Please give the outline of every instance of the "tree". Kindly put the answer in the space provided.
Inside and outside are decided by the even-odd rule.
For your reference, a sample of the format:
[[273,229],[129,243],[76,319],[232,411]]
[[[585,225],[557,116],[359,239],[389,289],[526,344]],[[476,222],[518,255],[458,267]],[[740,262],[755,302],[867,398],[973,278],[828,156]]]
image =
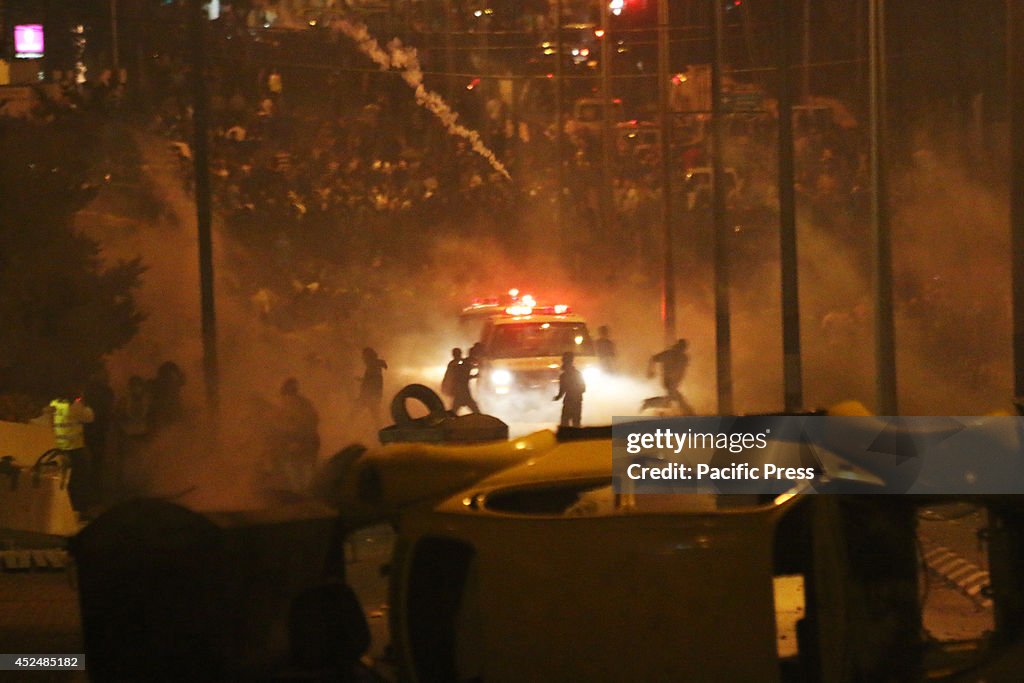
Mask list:
[[136,333],[143,316],[136,308],[133,292],[145,267],[136,259],[105,267],[101,260],[99,243],[72,228],[72,215],[94,196],[98,188],[86,181],[97,159],[95,123],[83,114],[72,112],[46,123],[0,119],[0,221],[0,394],[23,394],[39,402],[80,386],[104,365],[104,356],[127,343]]

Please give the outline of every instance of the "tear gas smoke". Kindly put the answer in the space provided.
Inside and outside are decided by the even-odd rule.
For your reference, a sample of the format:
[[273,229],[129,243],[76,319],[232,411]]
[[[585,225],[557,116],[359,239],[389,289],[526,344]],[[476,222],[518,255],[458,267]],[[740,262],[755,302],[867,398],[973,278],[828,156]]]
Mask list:
[[[374,426],[353,416],[361,347],[374,346],[392,367],[385,375],[385,397],[412,380],[437,388],[450,350],[477,342],[479,327],[458,322],[458,310],[474,297],[494,295],[514,286],[549,301],[567,302],[587,319],[593,333],[600,324],[609,324],[619,352],[619,374],[591,385],[584,399],[584,424],[607,423],[612,416],[636,414],[644,398],[664,393],[657,380],[646,378],[647,359],[664,346],[659,315],[660,284],[648,257],[624,255],[611,240],[588,239],[591,226],[577,225],[581,247],[568,248],[552,227],[549,206],[524,203],[514,243],[482,226],[460,226],[461,233],[438,230],[430,248],[412,257],[354,266],[371,302],[343,321],[282,330],[266,323],[248,300],[251,281],[274,275],[240,267],[239,246],[217,231],[217,308],[221,345],[223,404],[219,429],[199,417],[195,428],[163,435],[152,445],[158,462],[151,473],[150,492],[171,493],[198,486],[183,502],[212,508],[253,503],[248,473],[259,458],[252,440],[265,416],[266,395],[272,404],[283,377],[296,376],[321,413],[322,458],[355,440],[376,443]],[[905,414],[975,414],[992,408],[1009,392],[1007,220],[999,191],[971,179],[953,163],[942,161],[930,171],[899,180],[894,219],[898,292],[897,324],[901,402]],[[100,235],[106,256],[142,256],[149,267],[138,296],[150,316],[137,339],[110,360],[120,385],[129,373],[151,374],[160,360],[174,359],[187,370],[189,399],[200,406],[201,383],[193,205],[159,139],[139,139],[150,185],[165,217],[154,225],[131,230],[112,224]],[[821,407],[852,397],[873,404],[869,276],[865,256],[866,227],[840,217],[841,207],[833,216],[800,216],[801,300],[806,406]],[[734,247],[755,247],[733,271],[733,342],[737,410],[748,412],[779,410],[782,401],[777,246],[777,237],[769,229],[759,237],[737,232]],[[699,413],[714,412],[714,322],[710,259],[696,247],[704,218],[681,217],[685,257],[679,263],[678,335],[691,341],[691,367],[681,389]],[[552,393],[494,409],[518,434],[557,423],[559,408]],[[396,59],[363,32],[364,50],[393,65]],[[315,319],[338,320],[320,309]]]
[[348,20],[339,20],[332,23],[332,27],[336,28],[353,41],[358,49],[384,70],[393,68],[401,70],[401,77],[414,91],[417,104],[431,112],[444,126],[450,134],[463,138],[469,142],[473,150],[490,164],[494,170],[507,179],[512,179],[507,170],[492,151],[485,145],[478,132],[457,123],[458,116],[438,93],[428,90],[423,83],[423,75],[416,48],[405,46],[397,37],[387,44],[387,50],[383,49],[364,24]]
[[371,426],[349,420],[356,388],[356,370],[347,358],[358,358],[359,340],[345,340],[320,328],[287,333],[264,323],[246,297],[248,265],[215,221],[216,302],[221,373],[221,408],[216,420],[203,410],[202,355],[198,301],[199,283],[194,203],[183,185],[176,160],[161,137],[138,134],[132,142],[141,155],[143,187],[134,190],[159,208],[148,221],[119,220],[118,213],[144,213],[133,205],[139,199],[123,195],[116,187],[107,188],[91,205],[80,226],[102,242],[105,259],[141,257],[147,267],[135,300],[147,316],[134,340],[107,358],[113,386],[124,387],[130,374],[151,377],[161,362],[172,360],[180,365],[188,378],[182,396],[189,410],[186,423],[162,428],[123,464],[124,484],[139,494],[162,497],[180,495],[176,500],[196,508],[219,509],[258,507],[262,502],[253,480],[264,466],[260,438],[265,429],[284,377],[298,376],[303,393],[313,398],[321,416],[322,457],[357,438],[369,443],[374,434]]

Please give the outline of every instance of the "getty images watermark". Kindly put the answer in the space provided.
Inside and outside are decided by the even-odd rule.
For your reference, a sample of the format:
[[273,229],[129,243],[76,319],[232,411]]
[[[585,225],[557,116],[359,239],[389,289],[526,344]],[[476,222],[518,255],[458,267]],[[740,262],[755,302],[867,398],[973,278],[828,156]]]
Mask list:
[[1013,416],[967,417],[915,417],[812,416],[678,417],[649,419],[617,416],[613,421],[613,474],[616,491],[626,493],[737,493],[775,495],[798,488],[809,492],[836,493],[991,494],[1024,493],[1024,418]]

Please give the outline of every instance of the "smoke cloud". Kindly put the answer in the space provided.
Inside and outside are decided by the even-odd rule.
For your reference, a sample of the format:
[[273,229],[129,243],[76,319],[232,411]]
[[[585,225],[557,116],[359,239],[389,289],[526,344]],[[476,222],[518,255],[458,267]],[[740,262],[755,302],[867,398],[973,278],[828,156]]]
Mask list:
[[[643,399],[664,393],[657,379],[646,376],[648,358],[665,346],[661,321],[658,241],[654,253],[628,255],[611,237],[597,240],[590,225],[566,225],[566,231],[580,240],[572,245],[554,230],[553,207],[537,201],[517,222],[525,228],[512,240],[489,234],[490,226],[459,226],[463,233],[437,228],[431,247],[416,255],[353,266],[373,301],[339,324],[328,303],[313,303],[314,319],[335,321],[284,330],[266,323],[250,300],[251,272],[238,266],[247,256],[219,229],[216,238],[217,306],[222,372],[222,407],[219,425],[197,411],[194,427],[164,434],[151,445],[156,461],[144,477],[149,493],[168,494],[190,490],[183,501],[213,508],[254,503],[251,473],[259,468],[259,429],[284,377],[296,376],[321,413],[322,458],[353,442],[376,443],[376,424],[355,409],[360,348],[371,345],[389,362],[384,396],[415,380],[437,389],[452,346],[466,348],[478,339],[479,327],[459,322],[458,310],[475,297],[496,295],[514,286],[545,301],[568,303],[588,320],[592,332],[607,323],[619,350],[619,374],[588,387],[583,410],[584,424],[606,424],[613,415],[637,415]],[[897,343],[901,409],[906,414],[979,414],[999,406],[1010,395],[1008,230],[1003,187],[978,180],[951,154],[935,150],[918,165],[894,177],[894,237],[897,283]],[[176,360],[188,373],[187,400],[202,406],[194,204],[162,139],[138,139],[149,191],[160,208],[154,219],[97,221],[99,211],[137,214],[136,208],[94,204],[86,218],[109,258],[141,256],[149,266],[138,298],[149,316],[136,340],[109,360],[116,387],[131,374],[151,375],[160,361]],[[840,400],[855,399],[874,405],[870,276],[867,227],[836,211],[832,214],[801,213],[799,223],[801,305],[806,408],[826,407]],[[735,405],[738,412],[778,411],[782,406],[781,338],[777,236],[774,226],[737,226],[732,243],[732,308]],[[699,413],[715,412],[713,267],[702,241],[711,219],[696,214],[680,217],[677,281],[678,336],[690,339],[691,366],[682,390]],[[415,52],[395,41],[384,48],[360,25],[348,24],[348,34],[381,68],[397,68],[428,109],[445,103],[428,98]],[[550,392],[510,404],[483,405],[510,423],[514,434],[555,425],[560,411]]]
[[332,26],[354,41],[358,49],[384,70],[393,68],[401,70],[401,77],[414,90],[416,102],[439,119],[450,134],[463,138],[469,142],[473,150],[487,161],[493,169],[507,179],[511,180],[510,174],[493,152],[484,143],[478,132],[457,123],[458,116],[438,93],[428,90],[423,83],[423,75],[416,49],[412,47],[404,46],[398,38],[390,40],[385,51],[362,23],[346,20],[332,22]]

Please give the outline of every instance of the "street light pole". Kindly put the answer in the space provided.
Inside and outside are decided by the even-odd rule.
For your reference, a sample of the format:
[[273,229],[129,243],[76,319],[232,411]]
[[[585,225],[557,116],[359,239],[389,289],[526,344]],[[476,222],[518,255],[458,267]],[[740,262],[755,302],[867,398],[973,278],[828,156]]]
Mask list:
[[110,0],[111,43],[112,61],[112,67],[114,74],[114,82],[116,83],[119,76],[120,67],[119,56],[119,49],[118,26],[117,16],[118,12],[117,7],[117,0]]
[[724,46],[723,30],[724,20],[721,0],[711,0],[713,5],[713,54],[711,74],[712,104],[712,203],[714,258],[714,282],[717,400],[719,414],[728,415],[734,413],[732,377],[729,271],[729,248],[730,236],[727,226],[725,173],[723,165],[724,140],[722,96],[722,73]]
[[886,61],[884,0],[869,0],[869,51],[870,161],[873,189],[871,201],[874,250],[873,286],[875,298],[875,332],[877,409],[880,415],[898,415],[895,346],[891,236],[890,231],[886,185],[885,141],[886,125]]
[[1011,171],[1010,192],[1011,264],[1013,325],[1012,336],[1014,375],[1013,395],[1019,399],[1024,397],[1024,0],[1007,0],[1007,78],[1010,119]]
[[207,401],[211,410],[215,412],[219,403],[217,343],[214,298],[211,208],[208,143],[208,101],[205,77],[206,58],[205,21],[202,10],[203,0],[192,0],[188,5],[193,103],[193,138],[194,182],[197,219],[201,307],[201,326],[203,353],[203,367]]
[[601,147],[602,155],[602,183],[600,204],[603,239],[611,239],[612,215],[614,211],[611,176],[612,110],[613,100],[611,78],[611,68],[612,54],[611,45],[609,0],[598,0],[600,5],[601,47],[601,83],[602,105]]
[[803,32],[802,45],[802,81],[801,86],[802,102],[806,105],[810,104],[810,70],[811,36],[811,0],[804,0],[803,4],[802,23]]
[[785,412],[795,412],[803,408],[803,394],[799,304],[797,237],[795,202],[795,173],[792,114],[791,62],[790,55],[792,32],[790,24],[789,0],[777,0],[778,42],[777,70],[778,74],[778,116],[779,120],[778,139],[778,190],[779,202],[783,359],[784,402]]
[[556,50],[555,85],[556,153],[557,170],[556,228],[559,246],[564,249],[567,245],[565,231],[565,141],[564,108],[564,75],[563,71],[564,45],[562,26],[564,9],[564,0],[556,0],[556,34],[555,38]]
[[665,343],[667,347],[676,341],[676,311],[674,249],[672,222],[671,151],[671,117],[669,109],[669,76],[670,64],[669,41],[669,11],[668,0],[658,0],[658,61],[660,138],[662,200],[661,205],[661,217],[664,246],[662,311]]

